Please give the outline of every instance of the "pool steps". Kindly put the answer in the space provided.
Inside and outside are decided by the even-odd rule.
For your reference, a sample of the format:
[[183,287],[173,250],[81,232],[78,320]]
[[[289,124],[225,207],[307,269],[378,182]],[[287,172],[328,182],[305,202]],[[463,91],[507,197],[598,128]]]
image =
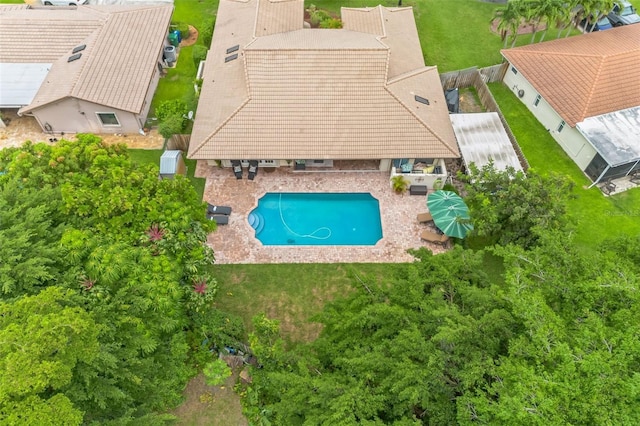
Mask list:
[[250,225],[254,228],[256,232],[256,236],[263,230],[265,221],[263,216],[258,212],[251,212],[248,217],[248,221]]

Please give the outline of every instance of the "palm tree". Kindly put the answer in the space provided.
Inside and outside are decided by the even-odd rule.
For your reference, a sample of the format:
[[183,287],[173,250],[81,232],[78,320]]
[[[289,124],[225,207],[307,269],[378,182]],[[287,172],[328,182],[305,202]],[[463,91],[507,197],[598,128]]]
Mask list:
[[512,48],[515,44],[515,43],[519,26],[522,19],[520,0],[509,1],[506,6],[496,10],[493,20],[498,19],[499,23],[497,28],[500,32],[501,38],[504,42],[503,48],[506,48],[508,40],[512,40]]
[[543,41],[550,26],[552,22],[556,22],[562,10],[564,10],[564,6],[562,0],[543,0],[543,3],[540,8],[539,12],[546,23],[544,31],[539,41],[539,43]]

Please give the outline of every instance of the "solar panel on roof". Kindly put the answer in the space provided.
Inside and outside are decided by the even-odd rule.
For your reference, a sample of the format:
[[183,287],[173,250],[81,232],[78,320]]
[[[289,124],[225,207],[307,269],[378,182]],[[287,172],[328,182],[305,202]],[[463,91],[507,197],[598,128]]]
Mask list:
[[83,51],[86,47],[86,45],[84,44],[82,45],[76,46],[72,51],[73,54]]
[[430,105],[430,104],[429,100],[420,96],[416,95],[415,96],[415,100],[420,103],[427,104],[425,105]]
[[239,45],[235,45],[227,49],[226,52],[228,54],[235,52],[239,50]]
[[238,58],[238,54],[232,54],[234,55],[227,56],[225,59],[225,63],[236,59]]
[[79,59],[82,55],[81,53],[77,53],[69,57],[67,62],[71,62]]

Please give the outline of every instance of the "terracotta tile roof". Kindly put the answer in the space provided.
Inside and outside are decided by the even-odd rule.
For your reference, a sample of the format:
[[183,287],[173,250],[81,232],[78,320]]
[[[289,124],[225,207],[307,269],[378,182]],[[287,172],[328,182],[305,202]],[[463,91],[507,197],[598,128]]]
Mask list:
[[[388,79],[390,49],[376,35],[348,30],[317,30],[305,29],[280,33],[253,39],[245,26],[252,7],[265,0],[251,0],[245,3],[222,0],[218,12],[213,45],[207,57],[203,86],[189,149],[189,158],[212,159],[256,158],[263,159],[313,158],[320,159],[351,159],[437,157],[453,158],[459,156],[437,70],[421,66],[392,80]],[[225,63],[226,49],[236,44],[240,46],[238,58]],[[430,99],[430,105],[420,104],[414,99],[415,93]],[[412,14],[402,13],[405,18],[410,17],[415,29]]]
[[525,77],[571,127],[587,118],[640,105],[640,25],[629,25],[608,30],[509,49],[502,51],[503,56]]
[[[135,113],[142,110],[146,94],[162,48],[174,6],[84,6],[71,9],[31,9],[5,12],[0,8],[2,46],[0,50],[0,62],[50,62],[54,64],[31,104],[21,110],[21,114],[66,97],[73,97]],[[87,45],[79,60],[67,62],[73,48],[82,44]]]

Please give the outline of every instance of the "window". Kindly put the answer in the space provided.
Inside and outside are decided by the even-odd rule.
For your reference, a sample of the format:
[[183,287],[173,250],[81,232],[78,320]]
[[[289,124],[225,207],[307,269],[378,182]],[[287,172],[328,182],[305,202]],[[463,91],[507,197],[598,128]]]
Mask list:
[[518,74],[518,72],[515,68],[515,66],[514,68],[512,65],[511,70],[514,74]]
[[541,99],[541,95],[538,94],[535,99],[534,104],[534,106],[538,106]]
[[566,124],[564,120],[562,120],[557,129],[557,132],[560,133],[563,129],[565,125]]
[[96,113],[103,126],[120,126],[120,124],[115,113]]

